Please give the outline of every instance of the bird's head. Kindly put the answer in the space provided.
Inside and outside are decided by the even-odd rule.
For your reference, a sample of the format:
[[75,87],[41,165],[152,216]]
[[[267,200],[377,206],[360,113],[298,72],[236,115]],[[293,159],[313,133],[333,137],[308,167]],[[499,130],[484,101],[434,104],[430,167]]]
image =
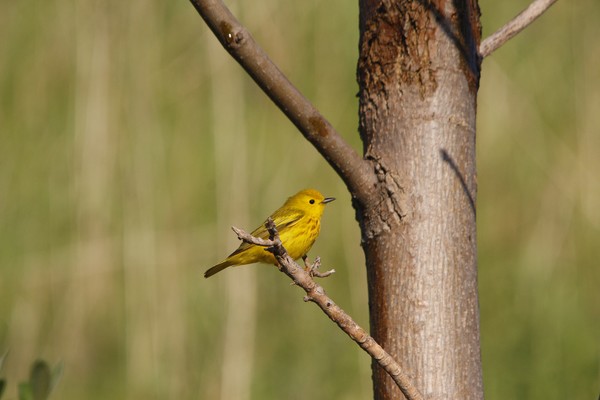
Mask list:
[[296,208],[304,211],[309,214],[319,217],[322,215],[325,205],[336,199],[332,197],[325,197],[318,191],[314,189],[305,189],[291,197],[286,201],[285,206]]

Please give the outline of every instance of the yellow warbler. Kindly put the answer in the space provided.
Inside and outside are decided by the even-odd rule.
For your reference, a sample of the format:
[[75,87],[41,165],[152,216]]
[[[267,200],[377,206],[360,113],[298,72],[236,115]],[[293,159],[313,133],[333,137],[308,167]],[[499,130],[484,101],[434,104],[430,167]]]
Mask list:
[[[305,256],[312,246],[320,232],[320,221],[326,204],[336,199],[331,197],[325,198],[319,191],[312,189],[305,189],[291,197],[277,210],[271,215],[279,234],[282,243],[290,256],[295,259]],[[275,257],[263,247],[250,244],[244,242],[222,262],[207,270],[204,275],[207,278],[230,266],[242,265],[260,262],[278,265]],[[251,236],[268,239],[269,233],[263,224],[252,232]]]

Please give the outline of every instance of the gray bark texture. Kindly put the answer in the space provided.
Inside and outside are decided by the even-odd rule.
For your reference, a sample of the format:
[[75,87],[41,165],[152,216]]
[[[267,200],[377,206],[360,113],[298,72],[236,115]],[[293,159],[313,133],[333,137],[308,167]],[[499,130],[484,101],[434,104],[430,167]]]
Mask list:
[[[356,196],[354,202],[362,233],[362,244],[367,262],[371,336],[395,358],[426,399],[483,399],[479,335],[479,313],[477,287],[475,127],[477,94],[481,60],[477,52],[481,31],[477,0],[434,1],[388,0],[360,0],[360,52],[358,64],[360,134],[364,145],[364,158],[372,164],[378,180],[368,197]],[[375,399],[405,399],[398,387],[377,364],[372,363]]]

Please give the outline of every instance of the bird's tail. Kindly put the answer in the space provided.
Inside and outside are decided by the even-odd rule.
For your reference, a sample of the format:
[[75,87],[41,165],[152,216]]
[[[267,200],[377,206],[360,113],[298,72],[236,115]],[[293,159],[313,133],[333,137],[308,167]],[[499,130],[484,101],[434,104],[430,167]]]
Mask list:
[[233,265],[231,262],[226,260],[214,266],[209,269],[204,273],[204,277],[207,278],[215,274],[232,265]]

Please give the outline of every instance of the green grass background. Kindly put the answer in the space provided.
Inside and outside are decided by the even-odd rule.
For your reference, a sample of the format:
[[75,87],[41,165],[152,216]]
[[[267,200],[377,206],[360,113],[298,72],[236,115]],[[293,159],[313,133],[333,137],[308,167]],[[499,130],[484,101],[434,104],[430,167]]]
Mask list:
[[[339,272],[325,283],[328,293],[361,324],[368,327],[365,275],[359,233],[346,189],[324,161],[221,48],[188,1],[123,1],[22,0],[0,2],[0,352],[10,351],[0,375],[9,380],[8,399],[16,399],[16,386],[37,356],[66,366],[55,399],[370,399],[370,360],[312,305],[302,302],[302,293],[270,266],[235,269],[205,281],[201,273],[238,245],[230,225],[253,229],[292,192],[311,186],[339,199],[327,209],[321,237],[311,252]],[[544,17],[484,62],[478,102],[478,231],[482,350],[485,392],[488,399],[596,399],[600,390],[600,28],[600,1],[559,1]],[[358,33],[357,2],[334,1],[262,2],[229,1],[230,6],[281,68],[357,150],[361,148],[357,132],[356,68]],[[527,1],[481,1],[485,36],[522,9]]]

